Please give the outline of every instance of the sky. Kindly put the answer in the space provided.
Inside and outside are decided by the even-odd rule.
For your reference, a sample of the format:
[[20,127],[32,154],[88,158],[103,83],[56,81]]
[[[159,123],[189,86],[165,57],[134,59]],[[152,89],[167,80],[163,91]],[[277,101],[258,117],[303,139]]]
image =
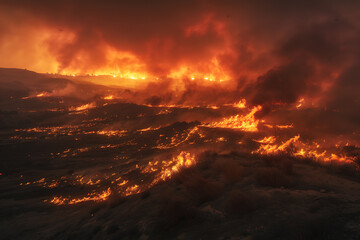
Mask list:
[[[115,75],[114,81],[121,82],[121,78],[146,81],[157,80],[157,91],[169,88],[190,93],[195,89],[205,94],[212,90],[217,97],[225,92],[232,97],[246,96],[252,104],[271,105],[294,104],[302,98],[310,99],[315,104],[336,109],[348,102],[351,109],[358,104],[359,76],[360,2],[354,1],[219,1],[208,0],[188,1],[98,1],[91,0],[59,1],[32,1],[0,0],[0,67],[24,68],[38,72],[73,74]],[[181,79],[181,83],[174,83],[174,79]]]

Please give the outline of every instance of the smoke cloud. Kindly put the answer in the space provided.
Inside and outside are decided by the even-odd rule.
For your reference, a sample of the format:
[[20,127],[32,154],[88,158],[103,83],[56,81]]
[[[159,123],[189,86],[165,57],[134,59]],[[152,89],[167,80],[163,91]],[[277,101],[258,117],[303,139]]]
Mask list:
[[357,11],[360,3],[353,1],[315,1],[309,2],[269,1],[154,1],[108,1],[104,2],[94,1],[5,1],[1,2],[0,33],[0,66],[26,68],[42,72],[79,73],[136,73],[140,76],[155,76],[158,80],[151,83],[146,87],[147,93],[143,100],[153,104],[160,104],[165,102],[190,103],[220,103],[233,102],[245,97],[251,105],[263,104],[267,110],[276,106],[293,105],[302,97],[316,104],[328,107],[339,108],[338,104],[347,101],[353,102],[346,93],[356,80],[359,52],[359,31],[360,17]]

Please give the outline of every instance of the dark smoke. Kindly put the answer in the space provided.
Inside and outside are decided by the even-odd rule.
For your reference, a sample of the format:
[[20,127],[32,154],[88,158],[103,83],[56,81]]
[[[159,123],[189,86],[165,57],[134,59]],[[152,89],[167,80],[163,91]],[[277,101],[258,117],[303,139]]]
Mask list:
[[[121,52],[131,53],[144,63],[146,71],[165,77],[169,72],[184,63],[202,68],[199,63],[209,62],[213,57],[217,58],[220,64],[230,75],[234,84],[205,86],[183,79],[183,88],[174,88],[172,84],[162,82],[148,86],[146,96],[140,97],[149,104],[178,103],[225,103],[234,102],[246,96],[252,105],[258,104],[267,105],[269,109],[279,105],[295,104],[302,96],[324,106],[335,106],[325,102],[329,100],[328,94],[337,94],[332,89],[342,85],[343,79],[338,78],[352,69],[359,54],[359,28],[360,18],[357,12],[360,3],[353,1],[319,1],[303,2],[275,1],[171,1],[108,1],[1,1],[1,12],[6,13],[6,21],[1,19],[1,33],[0,46],[4,46],[8,40],[11,32],[7,23],[16,20],[20,28],[25,28],[31,23],[33,28],[44,27],[55,29],[59,34],[53,34],[44,44],[59,63],[59,70],[75,68],[85,71],[111,65],[120,67],[125,65],[134,64],[134,59],[125,57],[109,63],[106,54],[109,47]],[[63,32],[73,33],[72,39],[65,40],[61,37]],[[164,78],[164,82],[173,80]]]

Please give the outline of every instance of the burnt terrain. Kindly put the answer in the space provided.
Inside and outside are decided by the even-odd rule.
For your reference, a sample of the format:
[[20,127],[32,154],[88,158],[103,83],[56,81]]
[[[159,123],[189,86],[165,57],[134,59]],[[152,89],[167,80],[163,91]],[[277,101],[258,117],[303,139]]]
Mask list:
[[[329,130],[334,128],[331,124],[342,124],[335,113],[320,109],[281,109],[264,116],[256,106],[247,107],[229,103],[218,106],[202,104],[193,106],[178,103],[162,105],[144,98],[140,100],[135,90],[101,86],[78,80],[14,69],[0,69],[0,155],[0,227],[2,239],[360,239],[360,203],[359,148],[352,142],[358,142],[358,136],[351,133],[347,134],[345,127],[341,136]],[[334,119],[324,126],[318,117]]]

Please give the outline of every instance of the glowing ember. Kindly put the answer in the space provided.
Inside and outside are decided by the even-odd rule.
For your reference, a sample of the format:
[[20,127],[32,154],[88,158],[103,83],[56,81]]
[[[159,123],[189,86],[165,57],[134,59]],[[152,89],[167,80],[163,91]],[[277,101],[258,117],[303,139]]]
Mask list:
[[55,197],[48,202],[58,205],[71,204],[69,205],[76,204],[91,201],[102,201],[107,200],[111,193],[111,191],[109,187],[108,189],[98,194],[97,193],[93,193],[88,195],[84,197],[78,198],[59,197]]
[[261,145],[260,145],[259,149],[255,151],[255,153],[266,154],[276,154],[282,152],[283,152],[289,148],[291,144],[292,144],[297,141],[300,137],[299,135],[294,137],[279,145],[273,143],[277,140],[276,139],[274,136],[266,137],[264,139],[258,140],[256,141],[263,144]]
[[122,130],[103,130],[95,132],[100,135],[105,135],[110,137],[111,136],[124,136],[124,134],[128,131]]
[[[142,185],[136,184],[131,184],[131,180],[124,180],[121,176],[111,181],[111,185],[105,190],[101,192],[91,192],[82,197],[60,196],[56,196],[49,200],[44,201],[57,205],[70,205],[92,201],[103,201],[107,200],[111,193],[118,193],[124,196],[128,196],[140,193],[161,181],[164,181],[170,178],[182,169],[195,165],[196,163],[195,155],[191,154],[192,153],[182,151],[170,160],[156,161],[151,161],[146,165],[142,167],[136,166],[141,169],[141,172],[145,176],[152,175],[153,177],[151,181]],[[106,176],[102,179],[98,179],[96,180],[82,176],[77,176],[72,180],[62,176],[61,181],[65,182],[72,185],[91,186],[97,185],[113,176],[117,176],[115,173],[110,176]],[[48,181],[44,178],[41,179],[33,182],[27,182],[21,185],[27,186],[28,185],[35,184],[47,188],[52,188],[56,187],[61,183],[52,181]]]
[[246,108],[246,99],[241,99],[240,101],[233,104],[233,107],[242,109],[245,108]]
[[354,157],[349,157],[338,155],[340,154],[331,153],[326,150],[319,150],[320,146],[317,142],[310,145],[300,141],[300,134],[280,144],[276,144],[276,138],[273,136],[266,137],[262,139],[255,141],[261,144],[257,150],[252,152],[254,153],[266,155],[272,155],[284,153],[292,155],[296,157],[300,157],[313,158],[319,161],[325,162],[329,161],[350,162],[354,161]]
[[144,173],[158,172],[150,185],[154,185],[160,181],[164,181],[172,177],[173,174],[178,172],[183,168],[189,167],[196,164],[196,161],[195,156],[188,152],[182,152],[177,156],[172,158],[172,160],[168,161],[158,162],[152,163],[154,162],[149,162],[148,166],[147,166],[141,171]]
[[113,100],[114,98],[114,96],[112,95],[107,95],[109,96],[105,96],[104,99],[107,100]]
[[161,128],[161,126],[159,127],[155,127],[157,128],[151,127],[146,128],[142,129],[136,131],[140,132],[144,132],[157,130]]
[[43,92],[38,94],[37,93],[36,97],[44,97],[49,95],[45,92]]
[[253,132],[257,132],[258,128],[259,120],[256,120],[254,114],[263,108],[260,106],[256,106],[246,115],[245,116],[239,115],[232,116],[228,118],[224,118],[222,121],[210,123],[203,126],[214,128],[226,128],[239,129],[244,131]]
[[284,129],[293,128],[294,127],[293,124],[289,124],[291,125],[276,125],[276,127],[280,129]]
[[83,111],[93,108],[97,107],[96,106],[96,104],[94,103],[87,103],[89,104],[85,104],[77,107],[73,107],[69,108],[69,111],[76,111],[78,112]]
[[190,138],[197,134],[200,136],[199,129],[198,127],[195,127],[181,134],[177,134],[170,139],[171,141],[168,143],[163,143],[163,142],[156,146],[156,148],[161,149],[167,149],[176,147],[183,143],[184,143],[190,140]]
[[300,108],[303,104],[304,102],[304,98],[302,98],[298,101],[298,105],[297,103],[296,108]]
[[141,192],[141,188],[140,190],[139,185],[133,185],[128,187],[124,190],[123,195],[128,196],[140,193]]

